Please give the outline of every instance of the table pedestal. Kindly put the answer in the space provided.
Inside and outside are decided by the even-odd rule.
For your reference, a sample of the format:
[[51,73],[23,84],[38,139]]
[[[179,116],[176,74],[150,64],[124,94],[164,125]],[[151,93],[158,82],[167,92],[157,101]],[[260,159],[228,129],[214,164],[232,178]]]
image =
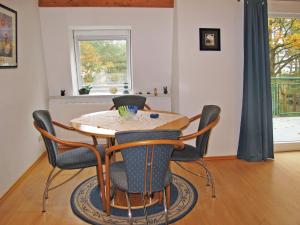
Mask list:
[[[115,194],[112,202],[112,206],[117,208],[126,209],[128,208],[127,203],[126,197],[125,193],[119,190],[115,190]],[[141,194],[129,194],[130,201],[131,207],[132,209],[143,208],[143,202]],[[145,202],[147,206],[150,206],[155,204],[159,202],[161,196],[159,192],[157,192],[153,194],[152,198],[146,197],[145,198]]]

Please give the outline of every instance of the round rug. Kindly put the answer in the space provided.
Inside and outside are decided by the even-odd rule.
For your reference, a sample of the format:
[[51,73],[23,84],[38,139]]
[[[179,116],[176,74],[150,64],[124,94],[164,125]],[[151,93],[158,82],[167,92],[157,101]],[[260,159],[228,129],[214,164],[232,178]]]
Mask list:
[[[73,192],[71,198],[71,206],[74,213],[81,219],[91,224],[98,225],[117,224],[119,225],[128,224],[128,213],[127,209],[122,209],[111,207],[111,216],[106,216],[102,209],[102,204],[99,198],[99,191],[97,178],[96,176],[88,179],[81,183]],[[171,206],[168,212],[169,223],[173,223],[184,217],[186,215],[191,211],[197,202],[198,196],[196,189],[190,182],[180,176],[173,174],[173,178],[171,186]],[[147,207],[148,221],[149,224],[165,224],[165,219],[164,208],[162,204],[157,204]],[[133,216],[134,224],[146,224],[146,220],[143,207],[140,209],[133,209]]]

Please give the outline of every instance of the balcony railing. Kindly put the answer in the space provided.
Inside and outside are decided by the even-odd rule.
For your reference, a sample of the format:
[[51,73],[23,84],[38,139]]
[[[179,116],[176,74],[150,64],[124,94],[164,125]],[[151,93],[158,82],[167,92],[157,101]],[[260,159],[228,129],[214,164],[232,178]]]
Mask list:
[[279,77],[277,78],[271,78],[272,90],[272,110],[273,116],[300,116],[300,77]]

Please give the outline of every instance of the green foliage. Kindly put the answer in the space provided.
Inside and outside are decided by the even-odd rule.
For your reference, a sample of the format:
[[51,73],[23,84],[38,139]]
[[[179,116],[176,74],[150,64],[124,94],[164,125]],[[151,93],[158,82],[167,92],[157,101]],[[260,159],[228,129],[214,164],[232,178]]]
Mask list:
[[269,35],[270,57],[270,61],[271,75],[275,77],[284,76],[300,76],[300,19],[282,18],[269,18]]
[[80,50],[81,70],[83,78],[84,84],[93,84],[96,80],[97,75],[101,74],[105,74],[107,79],[117,82],[123,78],[122,74],[126,73],[127,68],[126,45],[126,40],[99,40],[97,41],[80,41]]

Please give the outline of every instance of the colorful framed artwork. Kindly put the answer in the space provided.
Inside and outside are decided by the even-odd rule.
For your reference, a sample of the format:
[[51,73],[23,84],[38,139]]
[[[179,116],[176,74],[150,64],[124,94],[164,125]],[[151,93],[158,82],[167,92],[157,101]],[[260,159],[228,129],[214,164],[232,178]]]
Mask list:
[[0,5],[0,68],[16,68],[17,66],[17,13],[16,11],[5,6],[1,4]]
[[220,51],[221,49],[220,33],[220,29],[208,28],[201,28],[199,29],[200,43],[200,50],[209,51]]

